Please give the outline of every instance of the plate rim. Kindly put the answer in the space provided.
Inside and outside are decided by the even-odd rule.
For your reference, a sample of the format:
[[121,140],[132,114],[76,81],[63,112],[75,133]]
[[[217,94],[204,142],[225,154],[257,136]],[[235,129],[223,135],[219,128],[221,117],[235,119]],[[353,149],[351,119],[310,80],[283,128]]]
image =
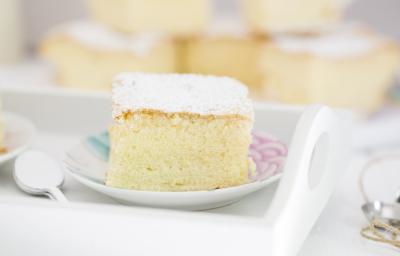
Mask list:
[[[240,185],[217,189],[208,190],[188,191],[160,191],[142,190],[128,189],[112,187],[100,183],[90,179],[79,173],[72,171],[63,160],[63,168],[75,179],[82,183],[81,180],[85,180],[85,182],[92,184],[97,187],[103,190],[113,191],[113,192],[129,194],[136,194],[157,196],[172,197],[179,195],[191,196],[210,195],[210,193],[217,194],[221,195],[226,193],[230,193],[234,191],[255,189],[256,190],[260,189],[269,184],[273,183],[277,181],[282,177],[283,173],[281,172],[275,174],[265,179],[260,181],[258,180]],[[83,185],[88,186],[87,183]]]
[[[76,145],[67,150],[61,162],[64,170],[80,183],[88,187],[104,194],[116,193],[126,195],[138,196],[143,195],[143,196],[166,197],[172,198],[177,196],[183,197],[182,194],[186,197],[194,196],[199,197],[203,195],[217,195],[221,196],[233,193],[243,192],[243,196],[256,191],[280,179],[283,174],[282,170],[273,174],[273,175],[263,179],[257,180],[250,180],[246,183],[242,184],[218,189],[187,191],[164,191],[144,190],[120,188],[108,186],[105,184],[104,180],[99,180],[86,175],[85,172],[79,171],[81,165],[72,157],[70,156],[72,151],[77,148],[83,148],[89,151],[87,148],[86,138],[80,140]],[[254,131],[255,134],[265,134],[273,140],[282,143],[286,150],[284,157],[287,158],[287,145],[271,134],[260,131]],[[107,164],[106,160],[96,157],[94,158]],[[83,169],[89,168],[88,166]]]

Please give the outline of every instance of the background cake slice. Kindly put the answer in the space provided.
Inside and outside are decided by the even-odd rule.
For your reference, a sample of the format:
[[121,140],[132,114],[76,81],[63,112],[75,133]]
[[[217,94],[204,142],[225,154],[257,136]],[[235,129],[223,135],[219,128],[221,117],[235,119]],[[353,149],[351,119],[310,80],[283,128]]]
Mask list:
[[209,76],[166,74],[147,74],[132,73],[120,75],[115,79],[112,98],[114,123],[110,129],[111,152],[106,182],[108,186],[130,189],[158,191],[180,191],[207,190],[238,185],[248,182],[249,161],[248,156],[253,120],[253,111],[251,102],[247,97],[247,88],[239,82],[230,78]]
[[346,0],[261,0],[240,0],[242,6],[244,18],[250,29],[253,31],[261,33],[268,32],[303,32],[307,33],[313,31],[317,31],[333,24],[339,20],[345,8],[350,1]]
[[93,18],[98,21],[109,25],[118,30],[131,33],[134,32],[153,31],[170,33],[176,35],[189,34],[193,34],[203,30],[209,21],[212,11],[212,0],[112,0],[88,0],[88,4],[89,10]]
[[54,29],[44,40],[41,46],[41,54],[55,66],[58,83],[69,87],[100,90],[111,89],[112,78],[119,73],[131,71],[150,72],[174,72],[177,67],[177,47],[173,41],[168,37],[158,33],[148,33],[126,34],[111,30],[109,27],[93,22],[80,21],[64,24]]
[[262,74],[259,67],[260,49],[265,39],[250,34],[243,26],[244,25],[236,21],[226,20],[216,21],[206,32],[197,36],[187,39],[183,52],[183,62],[184,72],[189,73],[196,73],[209,75],[228,76],[235,78],[248,86],[252,97],[256,96],[262,81]]
[[320,103],[369,112],[376,110],[383,104],[387,90],[392,83],[399,66],[400,53],[398,47],[394,42],[359,27],[342,27],[320,35],[308,36],[283,35],[274,37],[271,41],[267,42],[263,50],[261,64],[265,76],[264,85],[264,97],[290,103],[301,104]]

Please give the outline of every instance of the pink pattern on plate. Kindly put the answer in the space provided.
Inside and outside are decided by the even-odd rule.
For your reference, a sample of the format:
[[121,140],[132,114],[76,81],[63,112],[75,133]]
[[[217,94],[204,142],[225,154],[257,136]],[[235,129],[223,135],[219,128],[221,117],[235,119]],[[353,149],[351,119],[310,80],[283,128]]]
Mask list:
[[270,135],[264,133],[258,132],[252,132],[253,140],[250,146],[249,155],[253,160],[256,166],[256,170],[255,173],[249,172],[249,179],[253,181],[261,181],[273,176],[281,172],[287,155],[287,146],[282,142]]

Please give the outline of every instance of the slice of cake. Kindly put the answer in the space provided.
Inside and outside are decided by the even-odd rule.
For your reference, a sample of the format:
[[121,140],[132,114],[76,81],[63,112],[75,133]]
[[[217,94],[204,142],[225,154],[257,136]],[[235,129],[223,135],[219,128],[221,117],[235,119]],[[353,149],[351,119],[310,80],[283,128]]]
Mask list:
[[177,50],[174,42],[167,37],[157,33],[127,34],[123,34],[112,30],[105,26],[96,23],[83,21],[65,24],[53,30],[42,43],[41,48],[42,55],[54,64],[57,74],[58,83],[70,87],[89,89],[111,89],[112,78],[119,73],[131,71],[150,72],[175,72],[177,64]]
[[242,5],[243,15],[250,29],[259,32],[308,32],[311,30],[318,30],[328,25],[331,25],[338,21],[344,9],[350,1],[346,0],[284,0],[240,0]]
[[160,31],[173,34],[192,34],[203,30],[210,19],[211,13],[211,0],[112,0],[88,0],[89,9],[94,19],[114,27],[115,29],[127,32]]
[[195,73],[213,75],[228,76],[236,78],[248,86],[252,97],[257,95],[262,81],[262,77],[258,63],[259,63],[260,48],[264,39],[252,36],[239,24],[233,23],[221,22],[211,28],[205,33],[200,36],[194,37],[188,40],[184,49],[183,54],[184,71],[187,73]]
[[332,106],[343,107],[366,111],[374,111],[382,105],[388,88],[393,80],[399,64],[399,48],[395,43],[358,27],[343,28],[317,36],[278,36],[266,44],[263,50],[262,65],[265,74],[264,91],[264,96],[291,103],[307,104],[312,103],[324,103]]
[[247,97],[247,88],[236,80],[224,77],[192,75],[127,73],[118,76],[114,81],[112,94],[114,123],[110,129],[110,140],[111,150],[106,182],[108,186],[128,189],[158,191],[181,191],[208,190],[238,185],[248,182],[249,159],[248,154],[253,123],[253,110],[251,102]]

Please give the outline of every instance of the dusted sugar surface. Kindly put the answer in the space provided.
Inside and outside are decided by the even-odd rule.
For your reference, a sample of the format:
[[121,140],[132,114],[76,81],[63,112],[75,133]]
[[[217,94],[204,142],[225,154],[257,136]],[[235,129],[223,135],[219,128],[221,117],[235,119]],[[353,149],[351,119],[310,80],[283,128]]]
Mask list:
[[125,73],[116,77],[113,84],[113,117],[117,118],[126,113],[142,110],[155,110],[168,113],[190,113],[204,115],[238,115],[253,119],[253,110],[251,102],[247,97],[248,91],[246,87],[238,81],[227,77],[207,76],[188,74],[154,74],[132,73]]
[[127,34],[115,31],[108,27],[99,23],[81,20],[83,21],[79,21],[71,22],[61,25],[53,30],[52,33],[63,33],[68,35],[81,43],[97,49],[110,50],[118,50],[129,51],[141,56],[148,54],[154,47],[167,38],[160,33],[154,32],[130,34]]
[[353,26],[345,27],[341,26],[332,31],[328,31],[318,36],[309,36],[291,35],[277,36],[274,40],[280,49],[290,52],[306,52],[325,57],[336,58],[359,56],[365,54],[382,45],[385,40],[379,37],[373,36],[365,32],[361,27]]

